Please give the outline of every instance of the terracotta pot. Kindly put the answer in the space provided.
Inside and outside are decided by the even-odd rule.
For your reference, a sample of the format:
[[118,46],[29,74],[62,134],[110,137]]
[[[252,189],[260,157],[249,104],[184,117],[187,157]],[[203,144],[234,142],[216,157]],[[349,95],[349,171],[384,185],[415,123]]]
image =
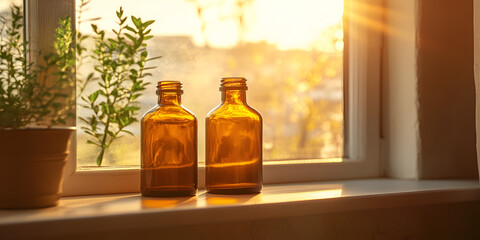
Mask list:
[[75,131],[74,127],[70,128],[39,128],[8,130],[0,130],[0,208],[33,208],[54,206],[58,204],[58,200],[61,192],[61,182],[63,174],[63,169],[69,153],[70,137],[71,133]]

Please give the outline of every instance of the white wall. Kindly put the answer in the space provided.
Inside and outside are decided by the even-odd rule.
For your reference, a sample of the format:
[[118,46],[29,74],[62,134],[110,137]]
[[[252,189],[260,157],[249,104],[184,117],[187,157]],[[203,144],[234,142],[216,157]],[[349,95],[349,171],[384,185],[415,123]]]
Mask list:
[[475,97],[473,67],[473,0],[460,1],[440,0],[420,0],[418,4],[417,51],[418,104],[418,114],[421,155],[419,169],[419,177],[423,179],[442,178],[477,178],[477,170],[475,144]]
[[386,25],[384,33],[385,53],[384,72],[382,81],[383,85],[382,88],[383,92],[382,96],[383,124],[384,152],[383,156],[386,160],[385,171],[387,176],[395,178],[414,179],[418,177],[418,171],[417,162],[419,158],[419,139],[418,132],[417,97],[416,48],[416,1],[410,1],[386,0],[386,6],[385,19]]
[[382,123],[384,148],[382,156],[386,159],[385,175],[389,177],[410,179],[477,178],[478,174],[477,169],[475,145],[475,97],[473,71],[473,0],[460,1],[440,0],[427,0],[407,1],[385,0],[387,10],[386,15],[385,43],[382,105],[383,117]]

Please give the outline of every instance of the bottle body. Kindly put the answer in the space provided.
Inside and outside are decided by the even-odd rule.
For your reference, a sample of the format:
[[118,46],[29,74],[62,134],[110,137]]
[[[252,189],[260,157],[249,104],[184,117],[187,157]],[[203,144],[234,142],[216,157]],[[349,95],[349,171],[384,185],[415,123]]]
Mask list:
[[[182,196],[195,195],[197,190],[197,120],[194,114],[189,111],[180,104],[179,92],[173,91],[164,91],[160,90],[159,99],[159,104],[144,115],[141,122],[141,192],[143,196],[159,197],[160,196]],[[178,98],[178,101],[173,101],[169,102],[167,98],[173,99]]]
[[227,79],[226,83],[238,82],[238,79],[243,79],[244,87],[236,87],[225,84],[222,90],[222,104],[208,114],[206,118],[206,189],[209,193],[232,194],[257,193],[261,191],[262,187],[262,119],[260,114],[251,107],[246,104],[246,98],[245,94],[246,86],[244,78],[223,78],[222,83]]

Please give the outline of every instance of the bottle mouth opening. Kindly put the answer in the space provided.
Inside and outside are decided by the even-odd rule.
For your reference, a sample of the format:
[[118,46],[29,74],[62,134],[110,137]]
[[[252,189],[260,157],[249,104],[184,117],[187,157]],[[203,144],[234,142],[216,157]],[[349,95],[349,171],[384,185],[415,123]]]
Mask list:
[[182,86],[183,84],[179,81],[168,80],[166,81],[159,81],[157,84],[157,89],[156,93],[159,94],[162,92],[174,92],[178,93],[183,94]]
[[243,77],[225,77],[221,79],[221,82],[219,90],[221,91],[226,90],[247,90],[248,88],[246,83],[247,79]]

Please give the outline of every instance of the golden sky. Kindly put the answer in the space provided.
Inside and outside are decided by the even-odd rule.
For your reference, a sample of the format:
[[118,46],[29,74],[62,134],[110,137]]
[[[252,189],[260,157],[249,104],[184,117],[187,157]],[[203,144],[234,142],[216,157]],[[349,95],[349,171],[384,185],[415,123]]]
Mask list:
[[9,10],[11,5],[12,5],[12,3],[19,5],[22,4],[22,0],[0,0],[0,11],[5,11]]
[[[122,5],[126,15],[141,16],[143,20],[157,20],[152,27],[152,33],[156,35],[180,35],[191,36],[195,44],[203,46],[207,37],[210,46],[217,47],[233,47],[239,40],[238,8],[235,7],[235,0],[108,0],[92,0],[89,11],[85,14],[85,18],[102,16],[102,20],[97,23],[102,29],[110,29],[115,26],[111,23],[116,21],[115,11]],[[308,49],[326,27],[337,23],[341,20],[343,11],[343,0],[255,0],[244,6],[244,15],[245,27],[243,40],[249,42],[266,41],[276,45],[281,49]],[[196,5],[198,1],[205,9],[203,13],[206,27],[203,34],[201,30],[202,22],[198,17]],[[79,29],[84,32],[90,30],[89,24],[83,24]]]

